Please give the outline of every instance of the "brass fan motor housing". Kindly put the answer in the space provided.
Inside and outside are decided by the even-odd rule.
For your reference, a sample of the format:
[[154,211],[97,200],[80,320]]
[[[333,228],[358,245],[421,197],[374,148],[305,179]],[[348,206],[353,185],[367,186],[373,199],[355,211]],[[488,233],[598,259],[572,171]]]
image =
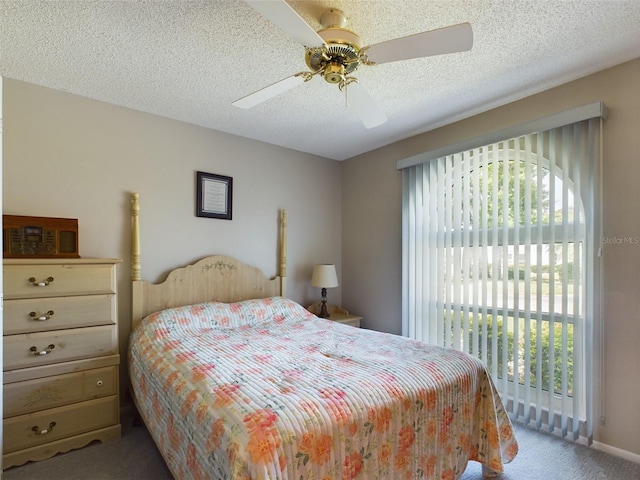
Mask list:
[[340,26],[329,26],[317,32],[325,42],[324,46],[316,48],[307,48],[305,56],[305,61],[308,67],[314,72],[322,71],[326,82],[336,84],[344,80],[345,76],[356,70],[360,66],[359,52],[362,47],[362,41],[357,34]]

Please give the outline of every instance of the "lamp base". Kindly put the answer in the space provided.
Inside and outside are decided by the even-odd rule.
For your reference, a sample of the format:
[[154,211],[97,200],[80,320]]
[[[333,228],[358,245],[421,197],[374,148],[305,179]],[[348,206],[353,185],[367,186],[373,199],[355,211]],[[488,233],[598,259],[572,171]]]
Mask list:
[[329,318],[330,316],[329,311],[328,313],[326,302],[327,302],[326,297],[326,292],[327,294],[326,288],[322,288],[321,294],[322,294],[321,310],[318,316],[318,317],[323,318]]

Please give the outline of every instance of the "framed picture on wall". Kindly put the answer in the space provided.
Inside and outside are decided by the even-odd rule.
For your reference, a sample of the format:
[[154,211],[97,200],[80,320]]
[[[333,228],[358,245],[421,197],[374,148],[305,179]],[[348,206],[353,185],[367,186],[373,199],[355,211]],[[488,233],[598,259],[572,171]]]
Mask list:
[[198,171],[196,177],[196,216],[232,220],[232,193],[233,179],[232,177],[202,172]]

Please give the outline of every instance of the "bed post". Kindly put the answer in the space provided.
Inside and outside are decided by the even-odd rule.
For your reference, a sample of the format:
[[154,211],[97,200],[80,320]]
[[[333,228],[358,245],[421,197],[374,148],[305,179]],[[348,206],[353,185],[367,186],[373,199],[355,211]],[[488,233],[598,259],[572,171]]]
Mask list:
[[286,246],[287,240],[286,236],[287,218],[287,214],[285,209],[281,209],[281,228],[280,237],[281,235],[280,244],[281,248],[280,255],[280,270],[279,274],[280,278],[280,296],[287,297],[286,272]]
[[142,318],[143,314],[142,310],[143,296],[143,283],[141,277],[140,233],[139,232],[139,195],[137,192],[131,194],[131,242],[132,264],[131,270],[132,278],[132,322],[131,326],[133,329]]

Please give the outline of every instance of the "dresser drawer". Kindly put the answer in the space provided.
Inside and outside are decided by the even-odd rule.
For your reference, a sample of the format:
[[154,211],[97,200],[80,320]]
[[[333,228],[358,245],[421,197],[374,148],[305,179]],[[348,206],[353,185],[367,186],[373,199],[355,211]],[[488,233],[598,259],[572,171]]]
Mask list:
[[5,261],[4,268],[4,299],[49,297],[57,296],[95,294],[102,293],[115,293],[116,284],[114,264],[101,264],[67,263],[63,264],[33,263],[27,263],[15,264]]
[[107,355],[118,352],[118,343],[116,325],[90,327],[39,333],[4,336],[4,350],[3,354],[4,370],[9,370],[42,365],[78,359]]
[[3,420],[4,434],[4,454],[69,437],[112,425],[118,424],[118,405],[117,396],[106,397],[42,411],[35,413],[9,418]]
[[8,300],[4,302],[4,331],[5,335],[99,325],[116,324],[116,298],[115,294],[96,295],[65,297],[60,297]]
[[113,366],[79,372],[36,379],[4,385],[4,407],[3,414],[5,418],[41,410],[79,402],[96,398],[117,394],[118,366]]

